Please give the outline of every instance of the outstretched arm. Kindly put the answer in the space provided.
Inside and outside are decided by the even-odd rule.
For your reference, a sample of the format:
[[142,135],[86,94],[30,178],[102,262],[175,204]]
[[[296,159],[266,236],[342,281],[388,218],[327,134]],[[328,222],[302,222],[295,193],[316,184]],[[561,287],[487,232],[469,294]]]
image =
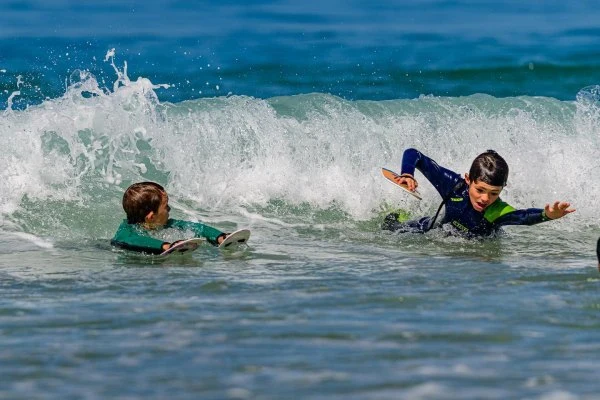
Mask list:
[[227,234],[217,229],[205,224],[199,222],[195,222],[172,219],[169,219],[168,223],[168,227],[178,228],[182,230],[189,230],[193,231],[195,235],[206,238],[208,242],[214,245],[220,244],[225,238]]
[[493,222],[499,226],[510,225],[532,225],[559,218],[563,217],[565,215],[575,211],[575,209],[570,209],[570,203],[556,201],[553,205],[547,204],[543,210],[539,208],[520,209],[516,210],[509,206],[510,209],[506,213],[502,212],[500,216],[492,219],[488,221]]

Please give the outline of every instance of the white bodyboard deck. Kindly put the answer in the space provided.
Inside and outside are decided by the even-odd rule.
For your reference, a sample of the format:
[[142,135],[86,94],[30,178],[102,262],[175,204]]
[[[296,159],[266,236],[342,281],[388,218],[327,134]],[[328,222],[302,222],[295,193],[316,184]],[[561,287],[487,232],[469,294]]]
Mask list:
[[246,229],[242,229],[234,232],[227,236],[223,242],[219,246],[220,249],[227,249],[236,247],[242,244],[246,244],[250,237],[250,230]]
[[[191,252],[197,249],[202,244],[206,243],[206,239],[202,238],[193,238],[191,239],[183,240],[159,255],[162,257],[171,255]],[[219,249],[232,249],[247,242],[250,236],[250,231],[246,229],[241,229],[228,235],[223,242],[219,245]]]
[[207,241],[203,238],[194,238],[190,239],[184,240],[169,248],[159,255],[161,256],[165,256],[169,255],[173,253],[183,253],[192,251],[196,249],[203,243]]

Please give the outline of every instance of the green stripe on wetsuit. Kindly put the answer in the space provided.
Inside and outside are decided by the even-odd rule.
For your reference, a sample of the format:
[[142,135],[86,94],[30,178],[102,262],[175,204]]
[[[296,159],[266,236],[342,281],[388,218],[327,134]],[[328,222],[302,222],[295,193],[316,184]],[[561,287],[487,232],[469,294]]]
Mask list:
[[515,211],[516,209],[508,204],[499,199],[493,203],[485,209],[484,213],[484,217],[488,222],[492,223],[499,218],[507,214]]

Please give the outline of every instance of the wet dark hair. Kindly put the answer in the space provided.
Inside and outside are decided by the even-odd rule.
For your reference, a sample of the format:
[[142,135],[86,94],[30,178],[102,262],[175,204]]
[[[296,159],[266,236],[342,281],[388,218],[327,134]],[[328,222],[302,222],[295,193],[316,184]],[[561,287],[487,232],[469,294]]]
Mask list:
[[472,182],[481,181],[493,186],[506,186],[509,170],[508,164],[506,162],[498,153],[493,150],[487,150],[487,151],[477,156],[474,160],[469,171],[469,180]]
[[600,263],[600,239],[599,237],[597,244],[597,253],[598,263]]
[[166,193],[165,189],[159,184],[152,182],[141,182],[133,184],[127,188],[124,194],[122,202],[127,218],[128,223],[133,224],[145,222],[145,217],[151,212],[157,212]]

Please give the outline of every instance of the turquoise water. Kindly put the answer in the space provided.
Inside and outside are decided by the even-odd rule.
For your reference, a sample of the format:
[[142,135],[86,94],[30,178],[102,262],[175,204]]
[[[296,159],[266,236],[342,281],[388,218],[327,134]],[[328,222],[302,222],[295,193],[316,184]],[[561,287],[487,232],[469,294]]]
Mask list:
[[[600,127],[597,10],[593,4],[458,2],[260,2],[194,3],[166,1],[43,2],[30,0],[0,6],[0,352],[0,398],[338,399],[591,399],[597,397],[599,278],[594,251],[599,229],[597,217]],[[414,146],[456,172],[466,172],[474,156],[491,147],[506,157],[512,171],[502,199],[517,207],[541,206],[553,200],[570,200],[578,211],[561,220],[532,227],[511,227],[494,239],[468,241],[433,231],[425,235],[395,235],[378,229],[384,212],[398,207],[415,217],[434,213],[441,199],[421,176],[422,202],[411,198],[380,177],[380,166],[398,170],[403,149]],[[160,260],[113,251],[108,242],[123,217],[120,202],[125,187],[146,178],[166,186],[175,218],[200,220],[226,231],[244,227],[253,230],[249,246],[230,253],[203,247],[191,255]]]

